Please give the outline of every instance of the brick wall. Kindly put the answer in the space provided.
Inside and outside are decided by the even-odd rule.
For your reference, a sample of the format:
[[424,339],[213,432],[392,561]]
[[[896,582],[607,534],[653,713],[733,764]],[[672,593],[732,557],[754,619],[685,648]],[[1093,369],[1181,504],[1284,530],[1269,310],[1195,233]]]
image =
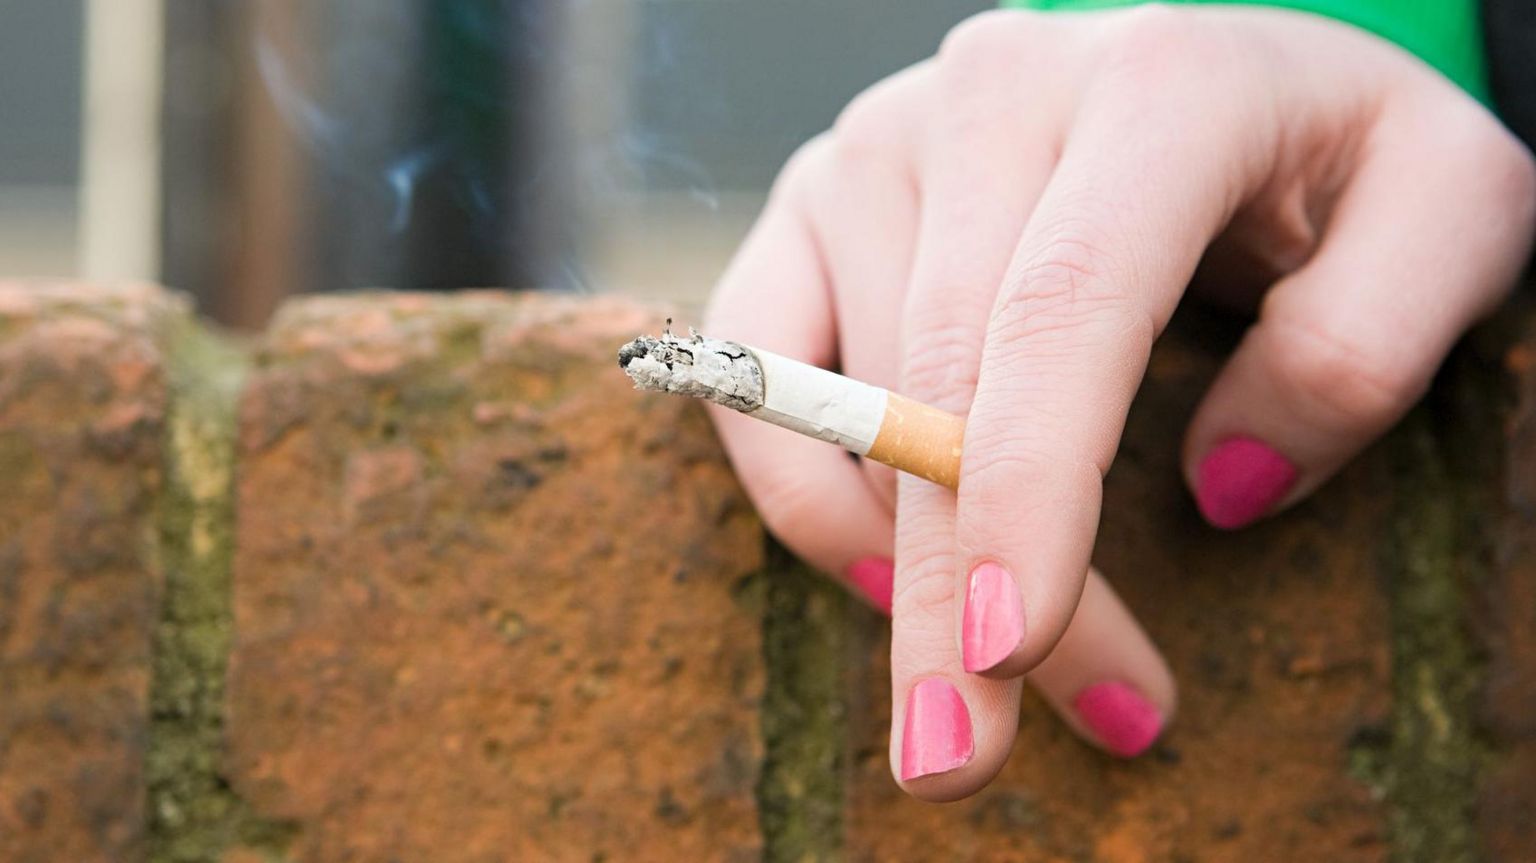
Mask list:
[[0,861],[995,860],[1133,861],[1282,860],[1536,860],[1536,348],[1487,332],[1455,357],[1427,404],[1313,501],[1269,525],[1231,536],[1203,528],[1179,486],[1174,454],[1184,418],[1230,343],[1232,323],[1184,316],[1159,347],[1110,480],[1098,559],[1164,649],[1183,685],[1181,714],[1163,744],[1141,761],[1117,763],[1080,744],[1031,700],[1009,768],[979,796],[943,807],[906,800],[887,776],[887,627],[767,543],[695,404],[633,393],[611,359],[616,346],[659,316],[622,300],[491,294],[316,297],[291,304],[255,345],[241,349],[201,328],[178,299],[146,286],[0,285]]

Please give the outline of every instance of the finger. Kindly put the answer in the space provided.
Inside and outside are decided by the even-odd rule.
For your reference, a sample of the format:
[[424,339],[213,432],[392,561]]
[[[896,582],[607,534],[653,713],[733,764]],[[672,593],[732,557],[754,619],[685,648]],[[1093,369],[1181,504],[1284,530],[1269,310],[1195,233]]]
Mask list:
[[[1248,143],[1235,127],[1213,121],[1186,125],[1175,106],[1134,104],[1120,99],[1085,107],[1012,259],[990,318],[976,394],[968,419],[956,514],[956,542],[967,601],[961,613],[960,637],[969,671],[1005,678],[1022,674],[1043,660],[1066,629],[1079,597],[1096,533],[1105,472],[1114,456],[1131,399],[1141,379],[1152,343],[1171,314],[1201,255],[1249,181],[1236,167]],[[1146,133],[1129,139],[1124,130],[1134,128]]]
[[1321,246],[1309,262],[1278,283],[1267,296],[1260,315],[1198,409],[1185,440],[1185,472],[1203,515],[1217,528],[1238,528],[1306,496],[1399,419],[1420,398],[1452,344],[1476,319],[1490,311],[1513,285],[1529,250],[1533,185],[1530,156],[1482,110],[1468,103],[1464,116],[1387,115],[1374,132],[1364,160],[1330,218]]
[[1145,752],[1168,725],[1177,707],[1177,687],[1163,657],[1113,590],[1097,571],[1089,571],[1081,599],[1066,631],[1049,656],[1028,675],[1029,681],[1076,733],[1113,755],[1129,758]]
[[[743,485],[770,530],[796,554],[826,572],[838,575],[871,604],[889,614],[892,518],[851,457],[840,448],[713,406],[711,411],[728,454]],[[825,368],[834,364],[836,341],[827,274],[809,219],[807,190],[823,170],[829,153],[825,139],[806,146],[787,168],[767,207],[719,284],[706,319],[711,335],[737,340]]]
[[[898,387],[901,311],[909,281],[918,219],[917,181],[910,141],[932,102],[932,64],[925,61],[894,75],[861,94],[842,111],[834,127],[832,146],[838,169],[814,187],[813,219],[830,275],[833,307],[837,323],[840,371],[854,378],[887,389]],[[891,513],[895,507],[895,473],[890,467],[863,458],[864,474]]]
[[[986,50],[961,36],[945,46],[966,64],[947,64],[938,84],[945,110],[936,114],[924,147],[920,179],[922,207],[911,284],[904,309],[902,393],[961,415],[969,408],[989,308],[1011,252],[1055,160],[1054,119],[1043,112],[1016,111],[1013,121],[974,94],[988,91],[970,77],[987,75]],[[893,773],[909,792],[928,801],[954,799],[980,788],[1000,769],[1014,740],[1021,687],[1017,681],[988,681],[964,673],[955,636],[954,497],[949,490],[901,476],[897,507],[896,589],[892,641],[893,722],[891,756]]]

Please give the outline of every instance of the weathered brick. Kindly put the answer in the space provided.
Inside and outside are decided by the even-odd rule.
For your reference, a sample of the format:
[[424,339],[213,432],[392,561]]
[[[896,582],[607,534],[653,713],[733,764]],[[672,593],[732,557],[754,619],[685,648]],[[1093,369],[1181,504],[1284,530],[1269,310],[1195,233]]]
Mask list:
[[467,293],[451,299],[401,295],[311,299],[289,305],[270,332],[241,405],[234,602],[236,638],[229,679],[226,768],[235,789],[262,817],[292,825],[291,860],[483,860],[756,859],[761,847],[753,794],[761,753],[755,709],[762,690],[757,610],[739,595],[762,560],[761,534],[696,404],[635,394],[613,364],[616,346],[655,319],[620,301]]
[[[886,771],[888,688],[883,624],[786,560],[762,561],[762,537],[695,404],[633,394],[611,360],[616,343],[657,322],[623,301],[486,294],[320,298],[294,303],[268,334],[236,428],[228,418],[242,360],[194,331],[179,303],[150,288],[0,287],[0,860],[485,860],[522,859],[1282,860],[1521,861],[1536,858],[1536,431],[1536,341],[1509,354],[1514,412],[1480,353],[1454,364],[1428,404],[1313,501],[1263,528],[1227,535],[1205,528],[1185,501],[1175,459],[1185,417],[1230,345],[1207,345],[1187,319],[1159,349],[1110,482],[1098,560],[1166,651],[1184,685],[1181,716],[1154,755],[1127,765],[1087,749],[1030,698],[1015,754],[1000,780],[973,799],[941,808],[905,799]],[[235,630],[227,690],[223,661]]]
[[1487,655],[1487,672],[1480,713],[1491,750],[1479,799],[1478,822],[1491,860],[1518,861],[1536,859],[1536,335],[1529,334],[1508,353],[1506,365],[1514,384],[1513,408],[1504,425],[1505,441],[1501,464],[1502,485],[1494,502],[1502,505],[1502,517],[1486,519],[1497,526],[1493,562],[1481,587],[1479,629]]
[[163,476],[159,447],[167,400],[162,361],[153,333],[164,317],[182,314],[180,303],[152,287],[0,283],[0,859],[8,861],[132,861],[143,853],[143,776],[152,639],[160,584],[153,552],[157,495]]
[[1294,512],[1258,528],[1228,535],[1204,526],[1182,486],[1177,458],[1184,424],[1229,345],[1208,346],[1185,326],[1160,343],[1128,425],[1125,441],[1109,478],[1096,560],[1165,653],[1182,684],[1180,712],[1167,736],[1154,752],[1133,762],[1116,761],[1079,742],[1034,695],[1027,696],[1013,757],[997,780],[975,797],[943,807],[906,799],[889,777],[887,748],[890,701],[885,628],[861,626],[863,651],[872,657],[855,677],[851,711],[846,855],[849,860],[1374,861],[1388,858],[1387,808],[1350,768],[1368,742],[1387,736],[1391,709],[1391,616],[1379,559],[1380,538],[1391,528],[1391,467],[1377,451]]

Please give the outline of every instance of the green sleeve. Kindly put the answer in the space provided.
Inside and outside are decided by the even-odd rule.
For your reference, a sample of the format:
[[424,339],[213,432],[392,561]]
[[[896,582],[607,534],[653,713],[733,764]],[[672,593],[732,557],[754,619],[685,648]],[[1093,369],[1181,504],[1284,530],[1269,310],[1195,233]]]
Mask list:
[[[1353,25],[1389,40],[1418,56],[1472,95],[1485,103],[1489,101],[1477,0],[1251,0],[1250,4],[1286,8],[1324,15]],[[1046,10],[1085,10],[1135,5],[1141,0],[1003,0],[1004,7]],[[1239,5],[1243,0],[1174,0],[1174,2]]]

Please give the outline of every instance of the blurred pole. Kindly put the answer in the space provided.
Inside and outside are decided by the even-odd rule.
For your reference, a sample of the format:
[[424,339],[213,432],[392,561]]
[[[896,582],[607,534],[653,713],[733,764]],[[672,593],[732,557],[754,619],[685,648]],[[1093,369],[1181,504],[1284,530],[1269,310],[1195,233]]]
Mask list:
[[[298,138],[289,131],[258,69],[257,34],[281,51],[294,48],[304,23],[300,3],[282,2],[172,2],[166,6],[161,156],[163,165],[160,249],[162,282],[193,294],[203,312],[224,324],[239,328],[259,328],[284,297],[307,285],[304,231],[308,226],[305,188],[307,181]],[[294,61],[286,72],[302,79],[304,64]]]
[[86,279],[154,279],[159,278],[160,130],[163,0],[88,0],[85,21],[85,73],[79,221],[79,275]]
[[243,326],[258,326],[283,295],[304,291],[370,288],[441,289],[475,286],[550,286],[574,253],[563,126],[554,80],[562,57],[561,0],[253,0],[247,3],[168,3],[165,131],[165,270],[171,283],[192,290],[217,318]]
[[240,47],[248,42],[246,4],[177,1],[164,7],[164,67],[161,124],[162,176],[160,226],[161,281],[193,295],[201,309],[224,324],[253,327],[262,322],[235,311],[238,281],[231,271],[234,249],[240,240],[239,197],[233,153],[238,145],[237,94],[250,92],[241,80],[250,80],[249,52]]
[[[306,176],[302,152],[267,92],[255,52],[247,50],[236,53],[234,138],[230,155],[233,165],[230,218],[236,235],[224,252],[226,284],[208,310],[218,319],[243,327],[261,326],[287,295],[303,290],[310,280],[304,239],[313,228],[304,201]],[[305,15],[294,3],[243,3],[242,31],[262,34],[281,50],[292,51],[304,29]],[[310,69],[296,58],[287,72],[298,81],[306,80]]]

